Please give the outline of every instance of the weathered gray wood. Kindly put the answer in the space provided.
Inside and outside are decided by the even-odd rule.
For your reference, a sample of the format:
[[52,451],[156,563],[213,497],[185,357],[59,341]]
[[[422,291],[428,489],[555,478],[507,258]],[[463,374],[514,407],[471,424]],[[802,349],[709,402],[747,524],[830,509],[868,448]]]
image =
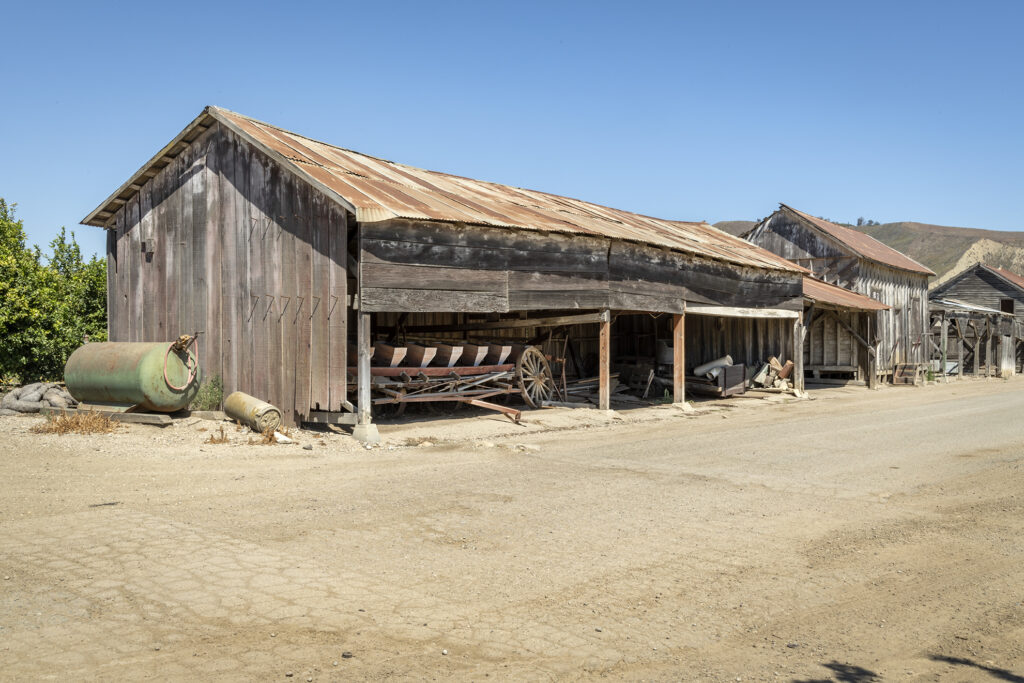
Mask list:
[[827,315],[831,318],[847,332],[871,354],[875,353],[873,347],[863,338],[847,323],[832,311],[827,311]]
[[793,335],[792,360],[794,364],[793,373],[793,385],[795,389],[800,391],[804,390],[804,365],[803,342],[804,327],[802,323],[802,312],[799,318],[793,322]]
[[940,323],[941,329],[940,347],[941,363],[941,370],[944,382],[948,383],[947,363],[948,341],[948,320],[943,316]]
[[1006,299],[1012,300],[1016,314],[1024,313],[1024,290],[979,263],[971,266],[935,288],[930,293],[931,299],[949,299],[975,305],[1001,310],[1001,302]]
[[993,364],[992,359],[993,348],[992,341],[993,336],[991,319],[986,319],[985,359],[985,374],[986,378],[992,377],[992,368]]
[[371,326],[370,314],[360,311],[357,315],[357,401],[358,411],[357,424],[370,424],[372,417],[370,384],[372,380],[370,361],[372,350],[370,342]]
[[606,310],[598,312],[536,318],[520,318],[490,322],[486,321],[467,322],[459,325],[411,325],[405,327],[406,332],[411,334],[430,333],[515,329],[539,327],[558,327],[562,326],[604,322],[610,320],[610,312]]
[[758,318],[773,318],[796,319],[801,317],[800,311],[794,310],[765,308],[764,309],[728,306],[687,305],[686,312],[693,315],[711,315],[725,317]]
[[296,300],[288,320],[294,331],[295,359],[295,374],[294,401],[297,420],[309,414],[311,408],[312,362],[312,323],[310,312],[312,301],[312,274],[313,266],[312,243],[312,232],[319,231],[310,186],[296,182],[294,188],[292,249],[295,255],[295,292]]
[[959,335],[958,340],[958,366],[957,370],[958,380],[962,379],[963,375],[964,355],[964,346],[963,337]]
[[376,312],[389,311],[416,312],[460,311],[471,312],[505,312],[509,311],[507,295],[502,294],[437,290],[362,287],[360,291],[360,302],[361,310]]
[[340,411],[348,402],[346,394],[347,388],[348,313],[347,296],[347,269],[348,241],[349,237],[347,215],[342,209],[330,205],[329,210],[329,225],[328,294],[322,303],[328,316],[329,342],[329,379],[330,411]]
[[128,337],[131,341],[144,341],[143,318],[144,261],[141,257],[141,234],[139,207],[139,198],[137,194],[124,206],[125,218],[125,224],[128,238],[129,270],[130,290],[128,304],[128,317],[127,321]]
[[492,271],[469,268],[462,268],[435,266],[423,266],[376,262],[371,261],[363,264],[362,269],[363,287],[378,289],[416,289],[484,293],[505,297],[508,289],[508,273],[503,271]]
[[113,330],[119,329],[117,317],[116,302],[119,292],[116,284],[117,252],[118,241],[116,231],[108,229],[106,233],[106,248],[107,270],[106,275],[108,296],[106,300],[107,322],[107,335],[109,340],[114,341]]
[[192,299],[195,284],[193,274],[194,261],[193,238],[193,198],[192,181],[194,174],[189,171],[194,153],[190,146],[174,159],[173,166],[178,175],[180,189],[172,198],[177,200],[177,219],[175,243],[171,248],[175,251],[175,287],[177,294],[177,305],[172,309],[173,315],[170,332],[173,338],[181,334],[190,334],[195,331],[192,315]]
[[672,336],[673,348],[673,402],[678,404],[685,403],[685,314],[675,314],[673,318],[673,332]]
[[599,363],[599,408],[602,410],[609,410],[611,389],[610,382],[611,326],[611,321],[600,322]]
[[[893,267],[862,257],[840,242],[809,225],[806,220],[784,207],[757,226],[748,237],[751,242],[811,269],[817,277],[874,298],[890,306],[891,310],[880,312],[881,322],[876,328],[879,359],[888,364],[903,362],[924,362],[922,347],[918,342],[927,324],[927,274]],[[815,349],[822,349],[814,325],[808,325]],[[836,337],[831,341],[842,342],[842,338]]]
[[[329,379],[329,338],[327,312],[330,294],[328,286],[328,261],[329,257],[328,248],[329,217],[323,200],[317,193],[313,193],[311,213],[314,217],[314,224],[310,229],[312,263],[311,270],[311,289],[310,300],[307,308],[311,326],[311,356],[310,401],[312,411],[326,409],[330,406]],[[347,342],[338,350],[343,356],[347,350]]]
[[355,413],[345,413],[311,410],[309,414],[302,421],[307,423],[320,424],[354,425],[358,423],[358,415]]
[[200,322],[205,335],[202,357],[209,378],[219,376],[224,382],[223,351],[224,332],[222,325],[224,315],[222,309],[222,266],[224,259],[222,235],[223,225],[222,212],[224,203],[221,197],[221,185],[217,164],[218,140],[211,135],[206,144],[210,150],[203,158],[208,158],[203,170],[203,191],[199,199],[205,200],[205,220],[196,221],[197,230],[201,228],[204,256],[200,263],[203,270],[204,290],[203,313]]

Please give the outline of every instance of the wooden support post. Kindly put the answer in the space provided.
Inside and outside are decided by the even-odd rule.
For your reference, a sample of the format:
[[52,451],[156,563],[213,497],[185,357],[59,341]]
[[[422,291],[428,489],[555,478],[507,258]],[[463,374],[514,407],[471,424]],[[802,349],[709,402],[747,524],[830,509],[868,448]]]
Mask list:
[[987,317],[986,322],[986,344],[985,373],[986,378],[990,378],[992,373],[992,355],[993,351],[992,338],[992,322],[990,317]]
[[611,325],[610,316],[600,323],[599,362],[599,408],[602,410],[610,410],[610,355],[611,333]]
[[[867,338],[872,344],[871,349],[867,350],[868,360],[868,387],[871,389],[876,389],[878,385],[877,360],[877,347],[875,343],[873,327],[873,322],[877,322],[877,314],[867,314]],[[876,351],[875,353],[871,353],[872,349]]]
[[371,391],[371,369],[370,362],[373,351],[371,343],[371,314],[359,310],[357,314],[357,423],[353,430],[353,436],[357,439],[366,443],[380,443],[380,438],[376,426],[372,424]]
[[372,420],[370,390],[371,377],[370,362],[373,352],[370,336],[370,314],[359,311],[357,315],[357,392],[358,424],[369,424]]
[[941,325],[941,337],[940,341],[941,363],[940,369],[945,383],[948,383],[948,375],[946,370],[947,366],[948,344],[948,321],[943,313],[940,325]]
[[803,311],[800,311],[798,318],[793,322],[793,341],[792,360],[794,364],[793,375],[792,377],[794,389],[801,392],[804,391],[804,368],[803,345],[803,335],[805,329],[803,323]]
[[685,403],[685,314],[676,314],[673,318],[673,402],[678,404]]
[[963,337],[958,334],[958,380],[962,380],[963,376],[964,352],[964,348]]

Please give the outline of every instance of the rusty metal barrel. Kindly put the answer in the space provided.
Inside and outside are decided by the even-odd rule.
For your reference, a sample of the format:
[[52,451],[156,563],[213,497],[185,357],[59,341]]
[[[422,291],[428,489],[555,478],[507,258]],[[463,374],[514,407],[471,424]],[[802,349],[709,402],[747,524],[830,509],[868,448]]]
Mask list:
[[259,433],[275,432],[281,424],[281,413],[278,408],[257,398],[237,390],[224,399],[224,413],[229,418],[238,421]]
[[68,391],[79,403],[128,407],[136,406],[144,410],[169,413],[184,409],[193,401],[199,389],[201,380],[197,355],[187,349],[177,349],[174,342],[102,342],[83,345],[74,351],[66,363],[64,375]]

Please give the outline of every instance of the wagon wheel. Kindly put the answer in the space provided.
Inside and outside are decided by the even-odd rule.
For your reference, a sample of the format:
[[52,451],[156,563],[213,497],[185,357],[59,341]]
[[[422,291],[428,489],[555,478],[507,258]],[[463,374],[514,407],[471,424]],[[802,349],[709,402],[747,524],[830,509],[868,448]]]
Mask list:
[[539,408],[544,401],[550,400],[553,396],[555,385],[550,366],[545,356],[537,347],[529,346],[521,354],[516,364],[516,377],[522,395],[526,403],[532,408]]

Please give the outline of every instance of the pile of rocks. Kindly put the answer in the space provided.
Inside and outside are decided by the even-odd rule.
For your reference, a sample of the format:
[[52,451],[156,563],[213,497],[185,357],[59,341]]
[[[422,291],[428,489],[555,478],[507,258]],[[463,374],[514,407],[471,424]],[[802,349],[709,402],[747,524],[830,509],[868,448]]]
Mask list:
[[69,408],[77,406],[77,402],[59,383],[34,383],[13,390],[4,396],[0,404],[0,415],[12,415],[18,413],[37,413],[46,408]]

